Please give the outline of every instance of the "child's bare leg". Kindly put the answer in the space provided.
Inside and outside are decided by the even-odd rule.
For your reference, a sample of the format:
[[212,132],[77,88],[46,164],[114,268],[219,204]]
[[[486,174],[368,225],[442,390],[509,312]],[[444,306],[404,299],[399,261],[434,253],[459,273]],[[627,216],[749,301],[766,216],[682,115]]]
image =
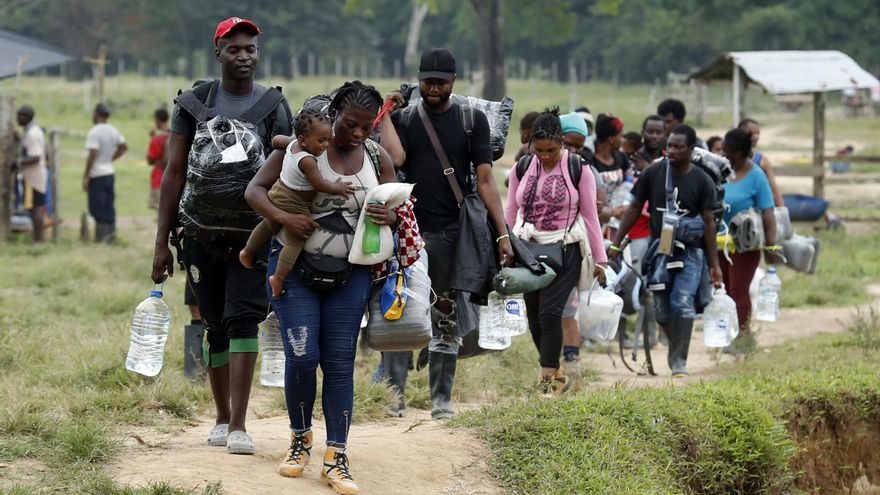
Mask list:
[[254,251],[247,246],[246,246],[239,252],[239,259],[242,265],[246,268],[253,268],[253,263]]
[[282,294],[284,281],[289,273],[291,269],[286,268],[279,264],[276,268],[275,273],[269,277],[269,282],[272,292],[273,297],[280,297]]
[[272,289],[273,297],[281,297],[283,290],[283,283],[289,273],[292,269],[302,249],[304,242],[300,241],[295,241],[290,244],[284,246],[279,253],[278,262],[275,273],[269,277],[269,284]]

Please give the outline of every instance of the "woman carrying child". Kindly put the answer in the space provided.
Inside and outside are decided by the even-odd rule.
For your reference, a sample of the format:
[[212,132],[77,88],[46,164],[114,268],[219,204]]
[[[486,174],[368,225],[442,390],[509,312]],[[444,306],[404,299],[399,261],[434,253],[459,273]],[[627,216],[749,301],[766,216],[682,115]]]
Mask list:
[[[371,289],[371,266],[351,265],[350,274],[342,284],[332,288],[316,289],[313,280],[294,269],[283,281],[283,291],[280,297],[272,297],[272,305],[280,323],[286,354],[285,395],[291,430],[289,451],[279,467],[279,473],[288,477],[300,477],[309,461],[313,443],[312,416],[316,395],[316,371],[319,364],[323,373],[322,407],[327,431],[326,447],[321,477],[339,493],[349,495],[358,493],[358,488],[350,473],[346,449],[354,398],[353,377],[357,337]],[[319,191],[311,203],[308,216],[287,213],[272,203],[268,191],[279,178],[285,153],[276,150],[267,160],[249,186],[246,197],[255,210],[263,216],[283,225],[295,236],[306,240],[296,267],[318,255],[347,261],[356,224],[368,191],[381,183],[394,182],[394,167],[387,151],[367,139],[382,102],[381,95],[372,87],[355,81],[345,83],[336,93],[330,105],[330,115],[333,120],[333,137],[328,150],[317,158],[317,167],[324,180],[332,183],[341,180],[353,184],[355,192],[343,196]],[[366,206],[366,213],[375,224],[396,225],[397,215],[380,203]],[[269,260],[269,271],[273,271],[279,262],[281,246],[276,237]],[[382,128],[393,128],[387,116]],[[286,243],[289,236],[281,235],[280,239]]]
[[[332,131],[329,118],[315,109],[305,109],[299,114],[294,130],[297,139],[288,145],[285,153],[280,176],[267,194],[273,205],[289,213],[307,215],[312,202],[318,193],[345,196],[355,193],[355,187],[349,182],[343,182],[341,178],[333,182],[324,179],[318,167],[317,157],[321,156],[329,148]],[[280,251],[275,273],[268,278],[273,297],[280,297],[283,282],[294,265],[303,248],[304,240],[288,234],[285,237],[288,241]],[[238,253],[242,265],[248,268],[252,267],[254,254],[269,241],[272,235],[279,233],[283,225],[266,218],[252,232],[246,246]]]

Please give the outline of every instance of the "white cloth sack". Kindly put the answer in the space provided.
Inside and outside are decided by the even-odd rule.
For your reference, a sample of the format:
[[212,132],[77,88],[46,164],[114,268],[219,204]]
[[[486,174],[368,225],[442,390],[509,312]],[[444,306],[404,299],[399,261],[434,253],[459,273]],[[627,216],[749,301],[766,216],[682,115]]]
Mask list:
[[389,208],[395,208],[403,204],[411,194],[414,184],[396,183],[388,183],[377,186],[368,192],[358,220],[352,245],[349,254],[348,261],[353,264],[370,266],[390,259],[394,252],[392,227],[385,225],[380,226],[380,249],[378,253],[364,253],[362,247],[364,232],[364,222],[370,220],[366,213],[366,207],[371,203],[383,203]]

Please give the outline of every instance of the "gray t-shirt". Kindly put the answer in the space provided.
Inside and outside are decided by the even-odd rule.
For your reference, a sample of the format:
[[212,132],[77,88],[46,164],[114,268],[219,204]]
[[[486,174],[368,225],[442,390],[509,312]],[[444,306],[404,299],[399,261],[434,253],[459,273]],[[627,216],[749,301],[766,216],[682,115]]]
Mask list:
[[[266,93],[267,88],[254,82],[253,90],[250,95],[237,96],[223,92],[219,85],[214,108],[217,114],[232,118],[239,117],[252,107]],[[192,115],[178,105],[174,106],[170,128],[172,132],[188,135],[194,135],[197,123]],[[277,134],[291,135],[292,131],[291,117],[286,110],[285,105],[279,104],[276,109],[275,120],[271,128],[270,135],[264,140],[269,141]],[[258,132],[262,132],[262,126],[258,126]],[[266,155],[271,150],[265,149]]]

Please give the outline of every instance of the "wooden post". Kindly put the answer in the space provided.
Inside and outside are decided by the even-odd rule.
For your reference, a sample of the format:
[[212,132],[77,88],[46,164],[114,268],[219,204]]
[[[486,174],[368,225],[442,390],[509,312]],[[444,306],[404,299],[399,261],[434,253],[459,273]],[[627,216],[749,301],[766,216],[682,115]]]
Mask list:
[[813,118],[814,122],[813,137],[813,166],[815,171],[813,189],[813,196],[820,198],[824,198],[824,153],[825,131],[825,103],[824,92],[815,92],[813,95]]
[[47,164],[49,168],[50,180],[49,186],[52,192],[52,211],[47,212],[52,221],[52,239],[54,243],[60,239],[62,218],[60,212],[59,175],[61,167],[59,162],[60,152],[60,133],[57,129],[53,128],[49,130],[47,152]]
[[741,96],[742,88],[741,75],[739,66],[734,63],[733,68],[732,91],[733,95],[732,102],[732,118],[733,122],[731,126],[736,127],[740,120],[742,115],[741,102]]
[[90,64],[95,72],[96,80],[96,89],[99,102],[104,102],[105,75],[107,62],[107,44],[101,44],[99,48],[99,53],[97,58],[85,58],[85,61]]
[[0,241],[8,241],[10,234],[11,208],[11,192],[12,182],[11,171],[7,165],[7,161],[17,158],[16,145],[13,136],[14,129],[15,101],[13,95],[0,95],[0,179],[2,183],[0,187],[0,220]]

